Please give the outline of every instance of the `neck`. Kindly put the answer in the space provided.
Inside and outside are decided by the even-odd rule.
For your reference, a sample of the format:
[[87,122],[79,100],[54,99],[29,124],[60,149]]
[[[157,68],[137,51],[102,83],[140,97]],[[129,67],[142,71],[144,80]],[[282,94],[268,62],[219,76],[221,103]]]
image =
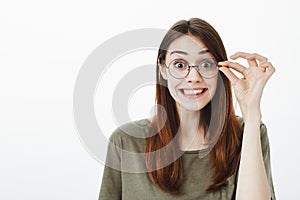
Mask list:
[[178,114],[179,114],[180,122],[180,129],[182,134],[187,135],[195,134],[196,131],[197,133],[199,129],[200,115],[200,111],[190,111],[180,108]]
[[180,120],[180,129],[179,144],[181,149],[186,150],[197,150],[203,148],[204,141],[204,132],[203,128],[199,127],[200,117],[200,111],[193,111],[185,110],[185,109],[178,106],[178,112]]

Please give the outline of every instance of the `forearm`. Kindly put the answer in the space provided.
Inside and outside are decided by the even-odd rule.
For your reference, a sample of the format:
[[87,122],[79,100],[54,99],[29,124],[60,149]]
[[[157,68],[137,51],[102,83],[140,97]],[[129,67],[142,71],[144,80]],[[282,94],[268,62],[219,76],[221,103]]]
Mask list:
[[238,178],[236,198],[238,200],[252,199],[259,200],[270,200],[270,194],[265,167],[264,165],[261,145],[260,132],[260,112],[250,111],[252,112],[247,114],[245,118],[245,123],[243,137],[240,164]]

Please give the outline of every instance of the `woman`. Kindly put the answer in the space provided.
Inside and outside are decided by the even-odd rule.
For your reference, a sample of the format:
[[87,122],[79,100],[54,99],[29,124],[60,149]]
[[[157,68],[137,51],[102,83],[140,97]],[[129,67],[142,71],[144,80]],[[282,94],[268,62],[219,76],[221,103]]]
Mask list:
[[[265,125],[261,121],[260,102],[264,86],[275,70],[271,63],[262,55],[239,52],[231,56],[232,60],[240,58],[247,60],[249,66],[246,67],[234,62],[228,61],[225,49],[219,35],[211,25],[201,19],[193,18],[188,21],[183,20],[174,24],[164,37],[159,49],[157,63],[156,103],[158,107],[156,115],[150,120],[142,120],[126,124],[118,128],[112,135],[102,181],[99,199],[103,200],[124,199],[203,199],[207,200],[226,199],[275,199],[270,166],[269,144]],[[236,98],[242,112],[242,118],[235,116],[232,100],[231,85],[233,86]],[[238,78],[232,71],[242,74],[243,78]],[[144,156],[131,156],[135,154]]]

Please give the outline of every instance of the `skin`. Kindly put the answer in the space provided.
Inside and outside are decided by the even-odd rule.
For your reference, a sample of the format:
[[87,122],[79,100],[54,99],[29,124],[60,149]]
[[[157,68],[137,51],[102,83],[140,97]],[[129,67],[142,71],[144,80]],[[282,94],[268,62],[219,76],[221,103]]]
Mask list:
[[[181,133],[179,137],[180,147],[183,150],[198,150],[206,147],[203,128],[198,127],[200,118],[200,110],[208,104],[211,100],[216,91],[218,76],[213,77],[208,79],[201,76],[195,68],[192,68],[188,76],[182,79],[177,79],[170,75],[169,70],[164,66],[160,65],[160,71],[164,79],[166,79],[168,83],[168,88],[172,97],[176,101],[181,123],[180,129]],[[173,41],[169,47],[166,57],[166,64],[170,63],[173,59],[183,59],[189,63],[189,65],[194,65],[199,64],[201,60],[209,58],[214,58],[211,53],[206,52],[207,48],[201,41],[193,36],[185,35]],[[194,88],[203,89],[203,88],[208,89],[200,97],[196,98],[192,96],[185,95],[182,90],[185,89],[196,89]],[[176,52],[178,53],[171,53]],[[186,53],[179,53],[184,52]]]
[[[247,67],[232,61],[227,61],[219,62],[220,67],[219,70],[225,74],[231,82],[234,89],[235,95],[241,110],[245,125],[244,129],[237,187],[236,199],[241,200],[255,199],[258,200],[270,200],[270,192],[263,160],[260,137],[260,129],[261,113],[260,104],[263,90],[267,82],[276,70],[268,59],[256,53],[252,54],[242,52],[238,52],[230,57],[232,60],[241,59],[246,59],[248,63]],[[201,149],[205,140],[203,137],[203,130],[198,125],[200,118],[199,112],[210,100],[214,95],[217,83],[217,77],[210,79],[204,79],[194,68],[185,79],[176,79],[171,76],[164,66],[160,65],[160,71],[162,75],[168,82],[168,87],[172,97],[176,100],[181,122],[181,131],[180,144],[182,149],[189,150]],[[194,65],[200,56],[212,56],[210,55],[199,55],[198,52],[206,48],[202,42],[191,36],[183,36],[174,41],[169,48],[169,52],[166,57],[166,62],[171,61],[170,51],[177,49],[190,53],[184,57],[190,65]],[[180,93],[180,88],[188,88],[207,87],[210,91],[198,99],[189,99]],[[244,77],[238,78],[232,71],[239,73]],[[193,129],[190,127],[196,127]]]
[[[237,52],[229,58],[235,60],[239,58],[246,59],[248,63],[248,67],[243,66],[238,63],[229,61],[219,62],[222,66],[219,70],[223,72],[229,79],[232,83],[237,100],[241,109],[245,124],[243,136],[240,165],[238,179],[236,199],[241,200],[252,199],[265,200],[270,199],[270,192],[263,160],[260,137],[260,128],[261,114],[260,103],[264,87],[269,79],[275,71],[275,69],[268,59],[256,53],[253,54],[241,52]],[[232,72],[234,71],[241,74],[244,78],[239,78]]]

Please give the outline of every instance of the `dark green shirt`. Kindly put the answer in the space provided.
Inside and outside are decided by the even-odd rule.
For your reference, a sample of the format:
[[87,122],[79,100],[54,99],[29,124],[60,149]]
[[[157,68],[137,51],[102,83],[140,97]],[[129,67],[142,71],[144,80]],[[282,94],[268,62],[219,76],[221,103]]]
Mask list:
[[[147,128],[150,121],[146,120],[131,122],[121,126],[111,135],[110,140],[113,145],[109,145],[106,161],[107,165],[104,169],[103,177],[100,191],[99,200],[157,200],[174,200],[178,199],[185,200],[228,200],[235,199],[235,195],[237,183],[237,172],[227,179],[227,185],[214,192],[206,192],[205,190],[212,182],[210,178],[213,172],[211,168],[209,157],[204,150],[196,151],[189,151],[183,152],[182,159],[183,164],[184,180],[181,195],[177,196],[163,191],[151,182],[145,170],[144,160],[140,159],[130,158],[130,156],[125,156],[126,152],[143,153],[145,145],[145,138],[147,134]],[[272,200],[275,200],[275,197],[270,164],[270,152],[266,126],[262,123],[260,127],[261,133],[261,141],[265,167],[269,183]],[[202,152],[204,156],[199,156]],[[141,173],[134,173],[144,171]]]

